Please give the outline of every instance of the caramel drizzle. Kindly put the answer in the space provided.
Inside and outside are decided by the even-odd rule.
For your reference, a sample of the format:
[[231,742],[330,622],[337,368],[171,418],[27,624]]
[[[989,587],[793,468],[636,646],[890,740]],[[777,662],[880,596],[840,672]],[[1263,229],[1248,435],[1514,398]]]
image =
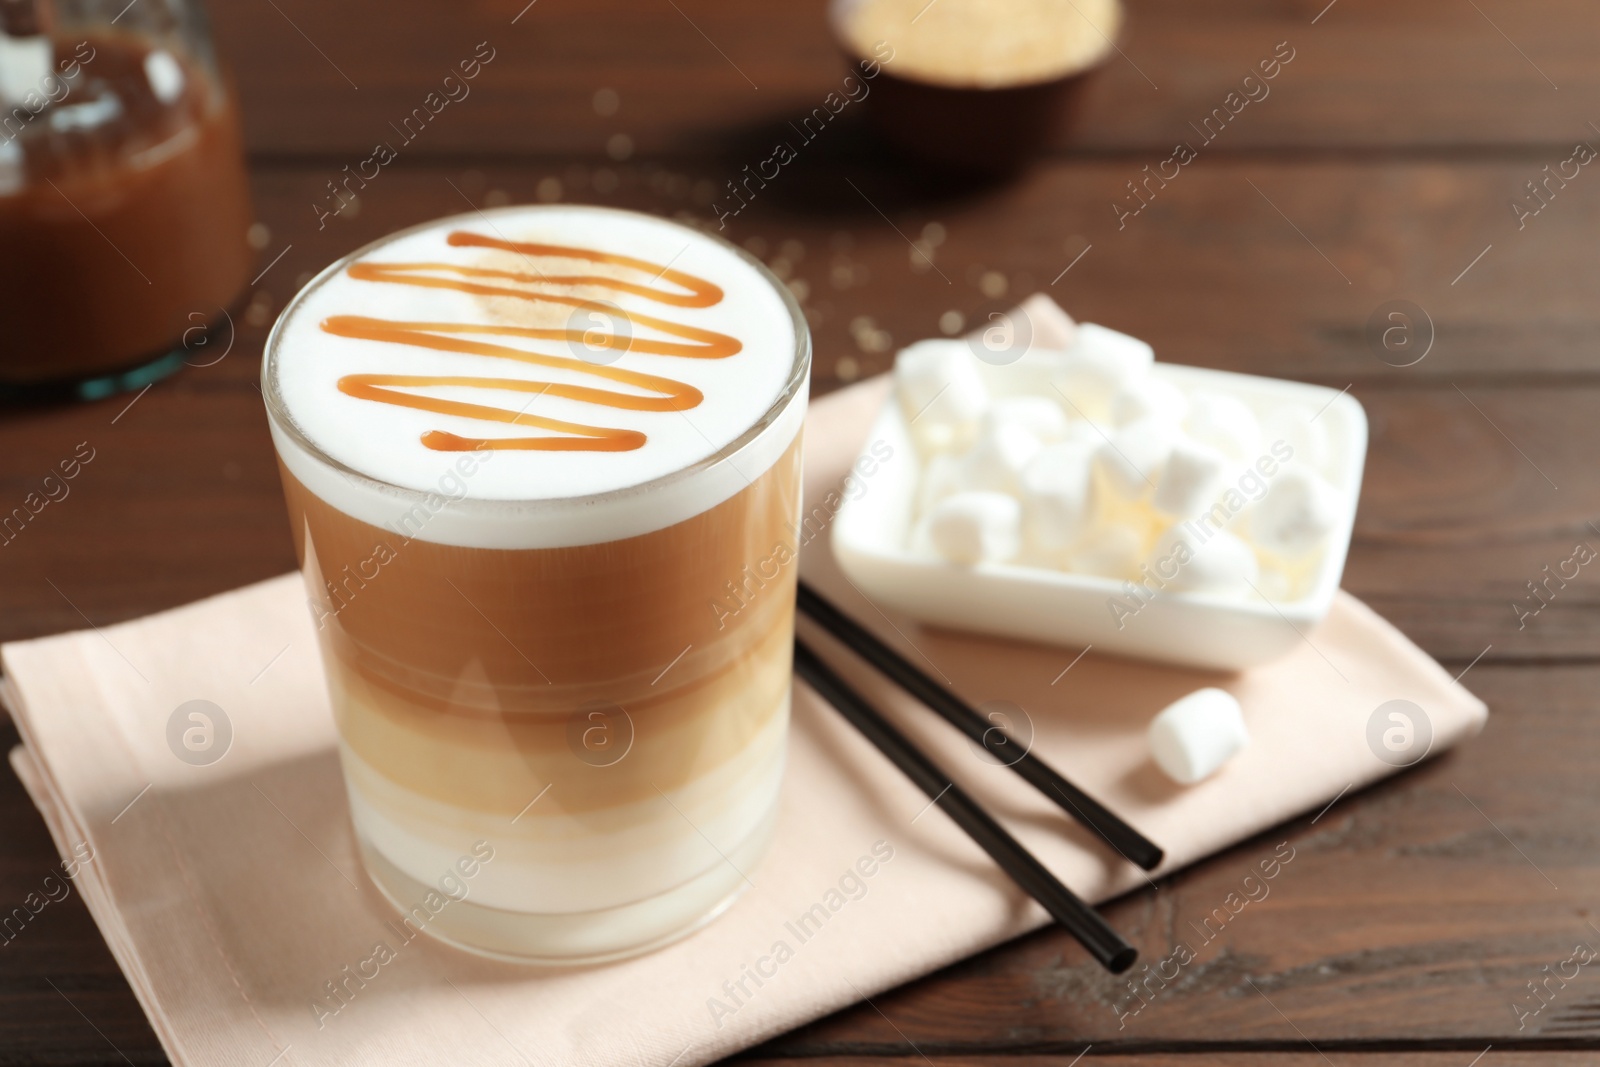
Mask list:
[[[324,331],[337,336],[506,359],[528,365],[566,369],[639,390],[627,392],[571,383],[466,375],[349,374],[338,379],[338,390],[358,399],[433,412],[550,431],[559,436],[480,438],[431,429],[420,436],[421,444],[435,451],[516,450],[555,451],[628,451],[643,447],[648,437],[639,431],[588,425],[494,406],[412,393],[407,389],[446,386],[512,391],[551,396],[620,409],[640,411],[686,411],[701,404],[703,392],[676,379],[480,340],[472,336],[583,343],[587,348],[701,359],[722,359],[740,352],[743,344],[734,337],[661,318],[609,308],[606,314],[626,320],[629,335],[492,324],[398,321],[350,315],[332,315],[320,324]],[[674,307],[697,308],[717,305],[725,295],[720,287],[684,272],[633,257],[578,248],[503,240],[458,230],[447,237],[450,246],[492,248],[524,255],[553,257],[611,265],[650,275],[648,285],[600,274],[549,275],[437,262],[358,262],[346,269],[351,278],[583,308],[595,305],[595,300],[539,290],[538,286],[602,288]],[[637,337],[640,326],[679,341]]]

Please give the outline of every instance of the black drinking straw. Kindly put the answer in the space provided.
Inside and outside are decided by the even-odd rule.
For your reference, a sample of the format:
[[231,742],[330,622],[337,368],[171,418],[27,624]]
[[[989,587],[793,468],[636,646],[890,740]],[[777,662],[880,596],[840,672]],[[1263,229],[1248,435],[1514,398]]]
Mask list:
[[1164,858],[1163,850],[1014,740],[951,691],[936,682],[802,581],[798,584],[797,607],[845,645],[998,759],[1107,843],[1122,856],[1146,870],[1155,870]]
[[1138,954],[1099,914],[1078,898],[931,760],[834,673],[798,638],[795,642],[795,671],[808,685],[834,707],[908,777],[995,861],[1012,880],[1030,895],[1100,963],[1113,973],[1126,972]]

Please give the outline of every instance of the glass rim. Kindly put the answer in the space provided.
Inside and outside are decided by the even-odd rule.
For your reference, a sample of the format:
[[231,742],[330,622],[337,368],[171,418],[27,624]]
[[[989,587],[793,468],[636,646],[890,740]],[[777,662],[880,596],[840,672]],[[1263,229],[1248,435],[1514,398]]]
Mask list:
[[326,266],[295,293],[276,318],[263,346],[260,387],[270,422],[313,460],[382,492],[424,499],[436,491],[410,488],[377,478],[330,456],[297,425],[278,391],[274,373],[285,323],[312,293],[361,258],[407,236],[459,220],[485,219],[500,215],[579,210],[637,217],[674,228],[721,246],[754,269],[778,295],[793,325],[794,349],[792,367],[778,395],[750,426],[722,447],[692,463],[646,481],[602,492],[561,496],[489,498],[466,496],[451,501],[451,508],[496,510],[550,506],[579,502],[599,504],[669,488],[737,455],[770,428],[797,398],[807,394],[813,352],[808,320],[790,289],[755,256],[722,237],[678,221],[640,211],[589,204],[527,204],[484,209],[439,217],[397,230],[357,248]]

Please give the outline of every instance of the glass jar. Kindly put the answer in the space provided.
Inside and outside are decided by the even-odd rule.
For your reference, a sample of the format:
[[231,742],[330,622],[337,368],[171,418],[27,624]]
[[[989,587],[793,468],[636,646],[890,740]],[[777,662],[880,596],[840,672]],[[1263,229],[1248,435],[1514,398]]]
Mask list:
[[217,66],[205,17],[195,0],[0,0],[0,397],[12,401],[63,394],[88,400],[144,385],[184,365],[185,342],[228,319],[227,306],[244,286],[253,258],[247,237],[251,217],[237,106]]

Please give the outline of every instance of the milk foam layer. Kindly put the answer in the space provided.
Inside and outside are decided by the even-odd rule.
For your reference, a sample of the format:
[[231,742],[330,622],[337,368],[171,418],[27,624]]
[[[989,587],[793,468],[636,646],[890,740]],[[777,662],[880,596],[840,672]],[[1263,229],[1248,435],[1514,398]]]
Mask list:
[[[670,279],[681,272],[720,287],[724,297],[709,307],[674,306],[606,287],[491,281],[494,285],[613,304],[623,312],[736,338],[740,351],[718,359],[588,349],[564,340],[493,336],[491,342],[572,362],[556,367],[331,333],[323,325],[334,315],[431,324],[537,325],[582,330],[607,324],[569,306],[352,277],[345,262],[326,270],[293,300],[273,330],[263,377],[279,453],[287,468],[315,494],[356,519],[439,543],[482,548],[542,548],[620,539],[672,525],[727,499],[768,468],[792,441],[803,417],[803,403],[786,403],[765,426],[760,423],[786,391],[803,393],[810,344],[793,305],[769,274],[726,244],[671,222],[609,209],[559,206],[511,208],[444,219],[392,237],[351,257],[356,264],[441,263],[546,276],[598,274],[670,294],[682,291]],[[422,443],[429,433],[488,439],[571,434],[362,399],[339,389],[353,375],[390,374],[550,382],[642,395],[639,388],[585,374],[577,360],[585,355],[598,366],[668,378],[699,391],[704,398],[686,410],[631,411],[565,397],[452,385],[407,386],[392,392],[457,401],[644,435],[643,445],[626,451],[438,451]],[[452,244],[452,232],[496,241],[566,246],[647,260],[663,273]],[[648,325],[631,326],[636,339],[677,340]]]

